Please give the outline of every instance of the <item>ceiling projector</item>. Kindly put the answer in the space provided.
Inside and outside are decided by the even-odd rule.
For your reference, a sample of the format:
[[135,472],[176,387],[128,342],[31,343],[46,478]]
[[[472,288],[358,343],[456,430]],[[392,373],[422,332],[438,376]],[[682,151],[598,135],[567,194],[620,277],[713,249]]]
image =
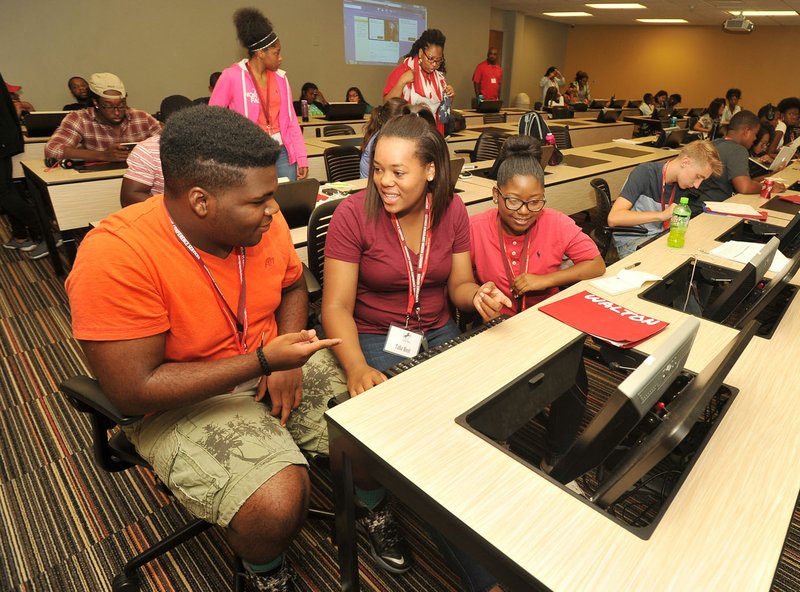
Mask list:
[[752,31],[754,27],[753,22],[749,20],[742,15],[739,15],[727,20],[723,22],[723,30],[731,32],[742,32],[747,33]]

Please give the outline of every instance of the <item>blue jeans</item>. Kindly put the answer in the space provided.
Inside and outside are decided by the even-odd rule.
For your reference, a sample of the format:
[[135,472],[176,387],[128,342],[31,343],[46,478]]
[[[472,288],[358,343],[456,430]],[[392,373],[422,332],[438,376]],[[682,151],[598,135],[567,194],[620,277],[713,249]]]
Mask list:
[[297,181],[297,168],[296,164],[290,164],[287,150],[286,150],[285,146],[281,146],[276,166],[277,177],[286,177],[293,181]]
[[[448,564],[461,578],[467,592],[482,592],[490,588],[497,583],[496,579],[479,564],[435,530],[429,527],[429,533]],[[359,337],[360,346],[368,364],[379,371],[383,371],[397,363],[407,359],[383,350],[387,335],[361,333]],[[460,331],[455,323],[451,318],[443,327],[429,331],[425,335],[430,347],[435,347],[459,335]]]

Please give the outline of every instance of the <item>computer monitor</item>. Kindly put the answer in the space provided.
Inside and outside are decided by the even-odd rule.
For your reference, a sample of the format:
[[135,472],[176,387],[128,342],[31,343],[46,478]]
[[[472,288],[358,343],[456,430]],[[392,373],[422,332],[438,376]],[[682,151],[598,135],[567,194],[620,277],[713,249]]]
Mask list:
[[480,113],[497,113],[501,110],[503,103],[501,100],[483,100],[478,103],[476,110]]
[[363,119],[367,107],[366,103],[338,102],[330,102],[327,107],[325,118],[330,121],[353,120]]
[[677,149],[684,141],[689,130],[685,128],[679,128],[668,128],[663,130],[654,144],[655,147],[661,147]]
[[661,421],[651,432],[635,441],[632,446],[606,477],[602,479],[591,500],[601,507],[607,507],[628,491],[683,441],[713,397],[722,385],[723,381],[746,347],[757,330],[758,322],[750,321],[739,333],[673,400],[668,403],[661,415]]
[[576,112],[584,112],[588,110],[588,106],[587,104],[582,102],[578,102],[571,105],[572,110]]
[[654,352],[645,359],[617,388],[603,407],[578,437],[567,452],[551,470],[550,477],[562,483],[568,483],[601,464],[654,406],[682,371],[700,325],[698,318],[689,317],[679,325],[673,335]]
[[600,123],[616,123],[618,119],[621,114],[621,111],[616,110],[608,108],[609,109],[604,109],[599,112],[596,121]]
[[744,267],[741,271],[734,276],[722,292],[704,308],[703,317],[716,322],[722,323],[747,296],[763,278],[770,266],[780,243],[777,237],[773,237]]
[[607,101],[603,100],[599,100],[595,99],[596,100],[592,100],[589,106],[590,109],[602,109],[606,107]]
[[36,137],[50,137],[60,125],[62,121],[69,111],[32,111],[25,116],[26,136],[31,138]]
[[642,100],[629,100],[628,103],[627,107],[630,108],[637,108],[642,104]]
[[616,99],[609,102],[608,108],[615,109],[622,109],[624,106],[626,101],[623,99]]
[[779,251],[787,257],[792,258],[800,249],[800,212],[797,212],[786,226],[782,227],[754,220],[744,220],[738,223],[732,228],[715,239],[721,242],[726,242],[731,240],[766,243],[773,237],[779,237]]
[[308,226],[310,215],[317,203],[320,185],[318,180],[311,178],[301,180],[279,183],[274,193],[274,197],[289,228],[300,228]]

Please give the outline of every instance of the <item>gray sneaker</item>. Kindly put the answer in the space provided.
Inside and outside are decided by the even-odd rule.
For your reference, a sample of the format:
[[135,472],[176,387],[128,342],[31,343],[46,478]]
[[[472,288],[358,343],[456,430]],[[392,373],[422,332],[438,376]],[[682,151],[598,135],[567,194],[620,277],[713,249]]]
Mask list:
[[28,239],[21,241],[11,238],[6,242],[2,244],[3,248],[11,250],[17,250],[25,252],[31,251],[37,247],[37,243],[33,242],[32,240]]
[[37,260],[48,256],[49,252],[47,244],[43,241],[27,252],[26,254],[29,258],[33,260]]
[[275,570],[266,574],[257,574],[249,571],[245,571],[246,590],[253,592],[292,592],[295,590],[294,583],[295,573],[288,560],[284,559],[282,565]]

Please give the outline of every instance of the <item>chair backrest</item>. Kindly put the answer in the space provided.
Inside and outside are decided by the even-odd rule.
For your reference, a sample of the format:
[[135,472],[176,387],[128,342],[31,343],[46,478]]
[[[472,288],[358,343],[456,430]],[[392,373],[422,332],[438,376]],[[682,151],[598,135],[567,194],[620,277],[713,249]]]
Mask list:
[[569,128],[566,126],[552,126],[549,131],[554,135],[556,142],[556,146],[561,150],[572,148],[571,139],[569,133]]
[[595,227],[590,231],[590,236],[598,246],[601,256],[605,259],[607,253],[611,242],[611,233],[604,228],[607,226],[607,221],[612,205],[609,185],[604,178],[595,178],[589,182],[595,192],[597,213]]
[[308,225],[310,215],[314,208],[319,194],[319,180],[311,178],[285,183],[279,183],[275,193],[275,198],[279,205],[282,213],[287,222],[289,228],[300,228]]
[[506,123],[507,119],[507,113],[488,113],[483,115],[483,124],[494,123]]
[[333,147],[325,149],[323,156],[326,172],[328,182],[340,182],[360,179],[360,166],[361,152],[357,147],[347,146]]
[[507,135],[488,132],[482,132],[477,141],[471,157],[472,162],[496,159],[499,154],[502,147],[508,137]]
[[335,210],[345,198],[341,199],[335,199],[331,198],[320,204],[313,210],[308,223],[307,234],[307,256],[309,269],[322,287],[324,284],[324,249],[329,225],[332,217]]
[[720,122],[714,122],[708,134],[708,140],[714,140],[721,136],[720,129]]
[[[352,126],[345,124],[334,124],[321,127],[321,136],[325,137],[337,135],[356,135],[356,131]],[[320,128],[317,128],[318,138],[320,134]]]
[[548,125],[544,120],[541,114],[535,111],[531,111],[521,116],[518,126],[518,131],[519,135],[528,135],[534,137],[540,141],[544,141],[546,135],[551,131]]

